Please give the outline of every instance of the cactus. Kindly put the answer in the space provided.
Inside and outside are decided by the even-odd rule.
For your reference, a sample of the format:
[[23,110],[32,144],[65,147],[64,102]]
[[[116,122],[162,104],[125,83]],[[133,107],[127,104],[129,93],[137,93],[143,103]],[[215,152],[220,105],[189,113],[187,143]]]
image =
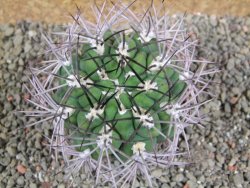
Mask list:
[[[207,67],[212,62],[194,59],[197,40],[192,40],[183,27],[183,18],[175,19],[175,23],[165,14],[160,16],[156,8],[152,5],[141,15],[135,14],[130,8],[133,3],[127,6],[118,1],[105,15],[105,3],[100,7],[94,7],[98,23],[94,24],[86,20],[78,13],[74,18],[75,22],[67,28],[65,33],[55,33],[61,37],[61,44],[54,44],[51,39],[44,37],[50,46],[49,51],[57,58],[46,62],[45,66],[31,68],[32,74],[31,83],[34,90],[29,90],[34,99],[29,101],[40,109],[31,112],[23,111],[31,116],[40,116],[44,118],[27,126],[31,126],[44,121],[50,121],[53,128],[53,133],[50,140],[51,148],[55,149],[56,153],[60,152],[66,161],[68,176],[74,175],[82,169],[88,174],[94,175],[96,184],[111,182],[113,187],[124,186],[130,182],[134,183],[138,170],[147,181],[149,186],[153,187],[150,174],[150,167],[155,165],[163,168],[173,165],[187,164],[177,158],[190,155],[188,141],[185,132],[185,128],[191,125],[201,125],[204,118],[199,109],[204,104],[209,100],[200,102],[200,96],[210,95],[207,91],[209,80],[206,75],[215,73],[216,69]],[[186,144],[186,151],[181,151],[179,143],[182,136]],[[47,75],[47,79],[42,81],[40,75]],[[114,167],[115,160],[119,165]],[[159,148],[162,144],[165,148]]]

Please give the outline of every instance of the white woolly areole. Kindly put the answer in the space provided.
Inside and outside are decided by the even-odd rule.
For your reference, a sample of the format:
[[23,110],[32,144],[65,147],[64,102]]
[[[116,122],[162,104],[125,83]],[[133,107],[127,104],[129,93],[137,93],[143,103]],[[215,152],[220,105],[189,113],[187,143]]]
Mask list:
[[98,140],[96,141],[99,148],[103,148],[105,145],[107,147],[108,146],[112,143],[112,139],[110,137],[110,133],[106,134],[102,134],[101,136],[98,136]]
[[144,84],[142,83],[141,83],[137,86],[142,87],[143,87],[142,90],[148,91],[154,89],[158,90],[156,89],[158,89],[157,84],[156,82],[151,83],[150,79],[149,81],[148,79],[147,82],[146,80]]
[[145,148],[146,144],[143,142],[138,142],[132,146],[132,148],[133,154],[138,155],[143,154],[144,150],[145,152]]
[[139,118],[139,120],[142,124],[142,126],[147,127],[149,129],[153,128],[154,127],[153,118],[153,117],[149,115],[144,113],[142,109],[141,112],[142,110],[142,114],[137,113],[139,112],[134,112],[134,116]]
[[59,107],[57,112],[58,114],[59,115],[60,115],[62,119],[67,119],[68,117],[74,113],[74,109],[69,107]]
[[124,88],[119,86],[119,82],[117,79],[112,81],[116,84],[114,85],[117,85],[115,92],[117,92],[115,96],[115,98],[119,100],[119,96],[124,92]]
[[124,94],[124,88],[120,87],[117,87],[116,89],[117,93],[116,94],[116,98],[120,98],[119,97],[123,92]]
[[154,126],[153,120],[152,116],[144,115],[140,115],[139,118],[140,118],[140,122],[144,123],[143,124],[143,126],[147,127],[149,129],[153,128]]
[[94,108],[91,108],[89,113],[88,114],[87,113],[85,117],[89,120],[93,119],[91,118],[95,119],[99,116],[96,115],[101,115],[103,113],[104,109],[99,108],[98,110],[95,106]]
[[[87,87],[85,88],[89,88],[92,86],[90,84],[93,84],[93,81],[91,79],[87,78],[86,80],[83,78],[81,78],[80,81],[81,85]],[[88,82],[89,84],[87,84]]]
[[87,149],[82,152],[80,152],[78,156],[83,159],[89,156],[90,156],[90,149]]
[[100,137],[99,135],[97,140],[98,141],[96,141],[99,148],[107,147],[112,143],[112,139],[110,138],[112,135],[112,131],[110,131],[110,128],[106,125],[105,125],[107,133],[104,132],[104,126],[101,131],[102,135]]
[[99,70],[97,70],[97,73],[99,77],[103,80],[109,80],[109,78],[105,70],[103,69]]
[[131,77],[136,75],[131,71],[130,71],[125,74],[125,78]]
[[188,79],[192,77],[190,73],[186,71],[184,72],[183,73],[179,75],[179,79],[183,81]]
[[104,51],[104,45],[98,44],[96,46],[96,51],[99,55],[103,55]]
[[181,109],[180,111],[179,109],[181,106],[177,103],[178,104],[166,106],[166,112],[175,118],[179,118],[180,114]]
[[62,65],[65,66],[69,66],[70,65],[70,61],[66,60],[65,61],[61,61]]
[[71,87],[75,87],[79,88],[82,86],[80,85],[87,87],[85,88],[90,88],[88,87],[92,86],[86,83],[90,83],[92,84],[93,82],[92,80],[88,79],[84,80],[86,79],[82,78],[80,79],[80,83],[78,82],[75,76],[76,75],[70,75],[66,78],[68,78],[66,81],[67,85]]
[[134,30],[130,28],[125,30],[125,34],[128,35],[134,32]]
[[143,30],[140,34],[140,37],[137,39],[140,40],[142,43],[147,42],[148,42],[152,39],[156,37],[155,33],[151,31],[150,30],[149,34],[147,30]]
[[77,87],[77,88],[81,87],[79,83],[74,75],[70,75],[66,78],[68,78],[66,81],[67,85],[71,87]]
[[[103,55],[104,51],[104,44],[102,44],[98,43],[95,39],[90,39],[89,42],[91,45],[91,47],[97,48],[95,50],[99,55]],[[98,40],[100,41],[99,37]]]
[[[115,97],[118,101],[120,104],[121,111],[119,108],[119,114],[121,115],[125,114],[127,110],[123,104],[122,103],[119,97],[120,97],[120,95],[124,92],[124,88],[122,87],[117,86],[115,92],[117,92],[115,96]],[[119,85],[119,81],[117,80],[113,80],[116,85]]]
[[126,113],[127,111],[127,110],[123,104],[119,101],[120,103],[121,110],[119,110],[119,114],[122,115]]
[[158,56],[156,58],[155,56],[155,60],[154,58],[152,62],[150,65],[150,70],[152,71],[156,71],[160,70],[163,65],[163,61],[162,63],[161,58],[162,57]]
[[125,45],[122,41],[118,46],[118,50],[116,50],[116,53],[120,54],[119,55],[118,57],[117,55],[117,60],[120,61],[122,56],[126,56],[125,57],[129,56],[128,50],[128,46],[126,42],[125,41]]

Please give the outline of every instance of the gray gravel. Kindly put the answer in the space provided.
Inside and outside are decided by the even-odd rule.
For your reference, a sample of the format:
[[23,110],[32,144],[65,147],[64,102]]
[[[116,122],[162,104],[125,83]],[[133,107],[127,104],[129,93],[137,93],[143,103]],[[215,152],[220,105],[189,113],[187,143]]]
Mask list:
[[[203,129],[195,127],[187,129],[191,145],[193,160],[193,164],[180,168],[173,167],[165,170],[157,169],[153,170],[154,186],[166,188],[170,187],[197,188],[208,187],[219,188],[226,187],[247,188],[250,181],[250,68],[250,17],[241,18],[231,17],[218,18],[214,16],[188,15],[186,19],[191,31],[197,34],[200,42],[198,49],[198,54],[218,63],[222,71],[215,77],[214,81],[219,83],[212,86],[217,98],[205,107],[204,111],[210,114],[209,121]],[[13,114],[13,110],[17,110],[30,108],[28,104],[23,101],[28,96],[22,89],[23,82],[28,81],[24,73],[25,67],[30,62],[34,63],[45,58],[42,54],[44,43],[41,39],[41,33],[60,29],[60,27],[38,23],[21,22],[15,25],[0,25],[0,131],[0,188],[11,187],[58,187],[62,188],[70,186],[64,181],[63,166],[63,161],[56,162],[47,149],[45,136],[49,136],[49,126],[45,125],[24,129],[18,129],[28,122],[27,117],[17,117]],[[79,175],[74,182],[75,187],[91,187],[91,182],[87,180],[85,175]],[[145,187],[144,182],[136,182],[138,187]]]

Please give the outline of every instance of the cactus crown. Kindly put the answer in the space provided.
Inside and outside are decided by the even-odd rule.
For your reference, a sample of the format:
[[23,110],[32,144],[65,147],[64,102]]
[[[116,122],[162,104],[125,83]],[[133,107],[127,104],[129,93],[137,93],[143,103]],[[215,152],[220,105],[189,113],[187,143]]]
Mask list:
[[[173,131],[168,123],[163,122],[170,119],[171,114],[164,110],[166,106],[174,103],[185,89],[185,82],[179,79],[179,74],[173,69],[166,66],[171,60],[161,61],[159,54],[159,44],[156,38],[148,33],[144,36],[139,32],[124,30],[115,31],[109,30],[104,33],[103,38],[93,40],[93,43],[84,43],[80,45],[78,51],[72,52],[71,63],[60,68],[57,74],[64,79],[59,83],[64,86],[57,90],[53,97],[64,109],[66,113],[64,118],[67,129],[72,136],[72,140],[78,151],[83,151],[87,149],[93,150],[96,146],[103,147],[103,144],[110,144],[116,149],[129,156],[133,155],[133,145],[139,142],[144,142],[146,152],[152,152],[155,147],[156,143],[169,139],[173,136]],[[88,145],[89,139],[100,139],[96,144]],[[92,156],[98,159],[98,152],[94,152]],[[70,87],[71,89],[66,98],[63,98]],[[75,132],[73,127],[78,127],[80,131]]]

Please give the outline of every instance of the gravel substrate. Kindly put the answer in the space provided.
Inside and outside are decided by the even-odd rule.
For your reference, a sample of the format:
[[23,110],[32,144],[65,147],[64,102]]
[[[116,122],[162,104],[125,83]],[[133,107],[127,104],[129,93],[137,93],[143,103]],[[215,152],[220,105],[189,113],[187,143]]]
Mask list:
[[[250,17],[239,18],[231,17],[224,17],[220,18],[203,15],[188,15],[186,19],[191,31],[197,34],[200,41],[199,54],[200,55],[218,63],[222,70],[214,80],[218,84],[213,84],[212,89],[218,98],[209,103],[204,109],[210,116],[209,121],[203,129],[196,127],[187,129],[190,141],[194,163],[182,168],[174,167],[164,170],[155,168],[152,173],[154,177],[154,186],[165,188],[171,187],[194,188],[210,187],[217,188],[227,187],[248,188],[250,180],[250,58]],[[40,126],[22,129],[28,118],[14,115],[13,111],[31,107],[23,100],[29,96],[22,89],[23,82],[27,81],[27,77],[24,71],[29,62],[35,62],[42,58],[44,43],[41,39],[41,33],[60,30],[60,27],[38,23],[21,22],[15,25],[0,25],[0,147],[0,188],[23,187],[35,188],[40,187],[57,187],[62,188],[70,186],[64,181],[63,166],[63,161],[56,162],[49,152],[45,136],[49,136],[49,125],[44,124]],[[72,186],[79,187],[91,187],[91,183],[84,174],[76,177]],[[144,182],[137,182],[138,187],[145,187]],[[30,122],[35,120],[29,118]]]

